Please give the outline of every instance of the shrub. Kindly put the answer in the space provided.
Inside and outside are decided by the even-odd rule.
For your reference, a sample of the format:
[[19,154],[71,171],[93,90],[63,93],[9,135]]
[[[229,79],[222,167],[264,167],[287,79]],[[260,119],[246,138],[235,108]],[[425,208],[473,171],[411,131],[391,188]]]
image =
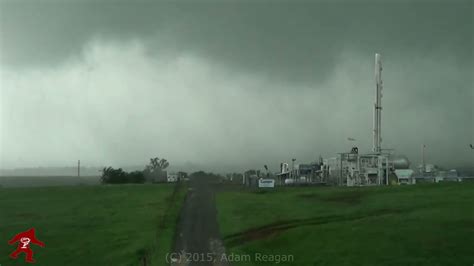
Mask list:
[[136,183],[144,183],[145,179],[143,171],[136,171],[129,173],[125,172],[122,168],[115,169],[111,167],[108,167],[103,169],[102,173],[101,182],[105,184],[113,184]]

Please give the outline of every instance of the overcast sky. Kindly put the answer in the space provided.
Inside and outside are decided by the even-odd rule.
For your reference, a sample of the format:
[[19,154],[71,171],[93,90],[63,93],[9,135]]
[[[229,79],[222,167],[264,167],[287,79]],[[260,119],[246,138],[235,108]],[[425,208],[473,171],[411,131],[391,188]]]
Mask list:
[[[128,1],[8,1],[0,0],[0,168],[74,165],[77,159],[90,166],[110,165],[117,166],[143,164],[152,156],[165,157],[176,165],[192,162],[209,168],[237,169],[268,164],[276,171],[278,163],[296,158],[301,162],[316,160],[319,156],[330,157],[358,145],[360,151],[371,151],[374,92],[374,53],[381,53],[384,67],[383,76],[382,146],[407,155],[414,165],[420,163],[420,146],[426,144],[428,161],[447,166],[474,165],[474,150],[469,149],[469,142],[474,144],[473,31],[473,1],[335,1],[338,3],[281,1],[148,2]],[[348,142],[347,137],[355,138],[357,142]]]

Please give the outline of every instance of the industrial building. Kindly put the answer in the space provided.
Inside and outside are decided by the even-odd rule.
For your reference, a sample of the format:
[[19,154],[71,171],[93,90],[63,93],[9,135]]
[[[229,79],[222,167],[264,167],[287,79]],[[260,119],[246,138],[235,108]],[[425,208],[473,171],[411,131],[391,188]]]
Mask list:
[[[445,172],[436,170],[434,166],[423,164],[423,175],[417,174],[414,170],[410,169],[410,163],[406,156],[396,154],[392,149],[382,149],[382,90],[383,86],[382,77],[382,62],[380,54],[375,54],[375,100],[373,108],[373,120],[372,151],[365,153],[359,152],[359,147],[354,147],[349,151],[336,154],[336,156],[324,159],[320,158],[318,162],[295,164],[296,159],[291,159],[291,166],[285,162],[280,163],[280,168],[278,172],[270,177],[274,179],[276,185],[320,185],[322,184],[344,186],[375,186],[395,184],[414,184],[418,181],[434,182],[447,181],[461,181],[455,170]],[[243,184],[250,186],[257,186],[259,179],[265,178],[269,178],[268,168],[266,168],[267,172],[266,177],[259,171],[252,170],[245,173],[243,179]]]
[[381,132],[382,114],[382,63],[380,54],[375,54],[375,98],[373,124],[373,147],[371,153],[359,153],[358,147],[353,147],[351,151],[337,154],[337,156],[326,159],[321,159],[318,163],[294,165],[295,158],[292,161],[292,166],[290,170],[287,163],[281,163],[280,171],[277,175],[277,184],[281,185],[302,184],[322,184],[346,186],[362,186],[385,185],[393,183],[398,183],[413,184],[413,171],[409,171],[410,164],[407,158],[403,156],[393,154],[392,151],[382,149],[382,136]]
[[382,77],[382,62],[380,54],[375,54],[375,96],[373,126],[373,143],[372,152],[368,153],[359,153],[358,147],[353,147],[350,152],[340,153],[335,157],[323,160],[321,171],[321,178],[331,185],[354,186],[362,186],[385,185],[393,183],[399,183],[401,179],[406,183],[413,183],[408,173],[410,164],[407,158],[403,156],[393,154],[392,150],[382,149],[382,133],[381,129],[382,123],[382,90],[383,86]]
[[408,184],[413,184],[411,175],[414,171],[408,168],[410,164],[407,158],[403,156],[395,155],[388,153],[374,153],[360,154],[353,150],[349,153],[341,153],[337,156],[329,159],[324,160],[322,168],[322,177],[327,183],[332,185],[355,186],[385,185],[402,182]]
[[326,182],[322,179],[320,174],[321,172],[321,163],[317,162],[305,164],[293,164],[290,170],[288,163],[280,163],[280,172],[276,174],[276,181],[278,185],[287,185],[310,184],[322,184]]

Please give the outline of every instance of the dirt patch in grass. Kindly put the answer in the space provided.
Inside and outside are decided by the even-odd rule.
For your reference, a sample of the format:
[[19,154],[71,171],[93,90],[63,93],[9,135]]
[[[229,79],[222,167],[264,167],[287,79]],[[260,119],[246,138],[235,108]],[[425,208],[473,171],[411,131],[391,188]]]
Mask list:
[[336,222],[341,222],[352,221],[385,215],[401,213],[403,211],[396,209],[383,209],[363,214],[341,215],[334,215],[303,219],[280,221],[259,227],[249,229],[245,231],[226,236],[224,239],[227,247],[235,247],[251,241],[268,238],[284,231],[294,228],[305,226],[309,226],[325,224]]

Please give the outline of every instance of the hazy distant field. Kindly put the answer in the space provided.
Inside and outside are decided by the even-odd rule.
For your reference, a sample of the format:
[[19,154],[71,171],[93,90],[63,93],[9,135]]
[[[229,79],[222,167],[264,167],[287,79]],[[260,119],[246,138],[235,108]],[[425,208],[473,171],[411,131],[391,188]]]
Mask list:
[[[249,192],[222,192],[217,195],[218,216],[221,230],[227,249],[227,254],[252,254],[259,253],[277,255],[294,255],[294,261],[290,263],[280,262],[280,265],[405,265],[472,265],[474,258],[472,250],[474,239],[474,183],[447,183],[424,185],[395,187],[333,188],[285,188],[265,193]],[[274,265],[269,262],[238,262],[234,261],[232,265]]]
[[139,257],[147,252],[156,265],[164,265],[163,260],[159,260],[171,247],[178,212],[183,201],[185,190],[181,188],[173,195],[174,185],[170,184],[154,185],[73,186],[65,187],[31,188],[0,188],[0,265],[24,265],[23,256],[16,261],[9,259],[8,254],[17,247],[7,245],[7,241],[18,232],[34,227],[37,231],[37,237],[46,243],[46,248],[32,247],[36,252],[35,257],[38,265],[139,265]]
[[0,176],[0,187],[8,188],[9,187],[33,187],[56,186],[84,185],[96,185],[100,183],[100,176],[86,176],[82,177],[72,176]]

